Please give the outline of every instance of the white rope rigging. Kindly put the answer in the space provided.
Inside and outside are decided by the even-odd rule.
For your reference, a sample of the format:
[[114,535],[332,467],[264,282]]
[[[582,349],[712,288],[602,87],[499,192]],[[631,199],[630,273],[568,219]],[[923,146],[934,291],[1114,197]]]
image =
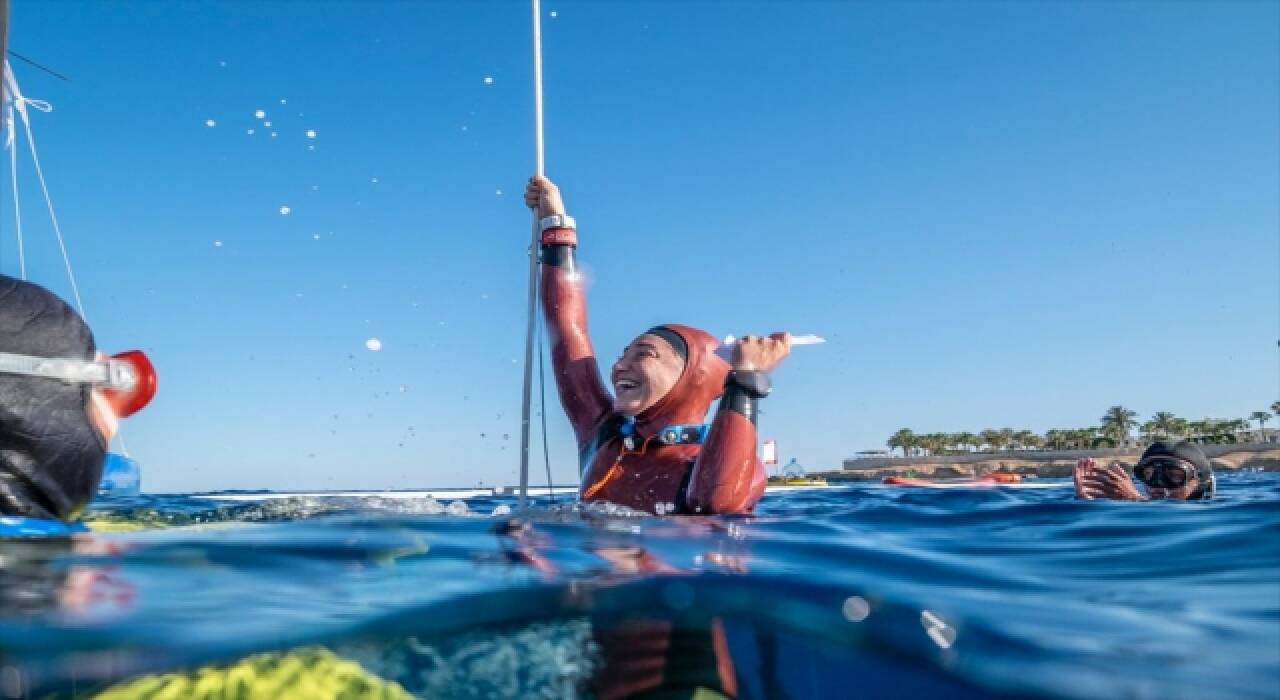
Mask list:
[[[10,169],[16,227],[17,246],[20,278],[26,280],[25,252],[21,213],[21,208],[17,177],[17,154],[14,146],[15,128],[14,106],[12,102],[8,102],[5,106],[5,123],[7,131],[5,147],[9,152]],[[5,67],[6,77],[8,68],[6,63]]]
[[[10,152],[10,168],[21,279],[26,280],[25,249],[17,173],[16,116],[21,118],[35,170],[49,214],[51,223],[62,257],[78,312],[87,325],[87,317],[73,268],[41,165],[36,144],[30,123],[27,107],[46,113],[54,109],[48,101],[27,98],[21,93],[9,61],[3,60],[4,93],[7,100],[5,107],[5,123],[7,130],[5,146]],[[115,436],[125,457],[130,457],[121,428],[117,430]]]
[[[51,223],[62,257],[77,308],[82,318],[88,321],[74,272],[42,169],[38,154],[37,147],[31,127],[27,106],[47,113],[52,111],[52,107],[47,101],[27,99],[21,92],[10,65],[6,59],[4,77],[10,102],[9,110],[16,110],[17,116],[21,119],[35,170],[49,214]],[[7,146],[12,149],[11,153],[16,152],[16,139],[12,121],[10,123],[10,136]],[[15,198],[15,212],[17,208],[17,190],[16,165],[12,165],[16,154],[10,158],[14,174],[13,183]],[[22,240],[22,232],[19,224],[18,239]],[[25,263],[22,271],[25,279]]]

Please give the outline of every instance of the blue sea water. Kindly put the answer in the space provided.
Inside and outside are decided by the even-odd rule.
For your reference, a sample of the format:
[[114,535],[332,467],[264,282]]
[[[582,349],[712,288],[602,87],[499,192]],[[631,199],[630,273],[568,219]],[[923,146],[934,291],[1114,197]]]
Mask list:
[[866,484],[768,494],[754,517],[658,518],[540,498],[528,517],[515,518],[512,498],[485,497],[452,504],[428,498],[313,497],[227,504],[186,494],[107,499],[90,516],[164,526],[143,532],[0,542],[0,697],[71,695],[147,673],[226,662],[257,652],[321,645],[422,697],[589,697],[600,669],[627,661],[597,638],[658,620],[696,639],[714,625],[723,630],[739,696],[763,698],[907,697],[1280,698],[1280,475],[1231,474],[1221,478],[1219,497],[1210,503],[1076,502],[1069,488],[928,490]]

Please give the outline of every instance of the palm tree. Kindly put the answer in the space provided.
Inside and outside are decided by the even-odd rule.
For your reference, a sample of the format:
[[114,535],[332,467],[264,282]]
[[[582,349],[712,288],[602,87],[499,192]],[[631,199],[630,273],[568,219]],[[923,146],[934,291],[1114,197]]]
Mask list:
[[1041,439],[1033,432],[1029,430],[1019,430],[1014,435],[1014,440],[1022,449],[1032,449],[1038,447],[1041,443]]
[[1265,424],[1269,419],[1273,417],[1272,414],[1262,411],[1256,411],[1249,415],[1250,420],[1255,420],[1259,422],[1260,441],[1265,442]]
[[1049,429],[1045,434],[1043,439],[1046,446],[1051,449],[1060,449],[1061,445],[1061,438],[1060,431],[1056,429]]
[[926,457],[933,454],[937,451],[937,434],[934,433],[915,435],[915,445],[923,451]]
[[981,443],[981,439],[976,435],[970,432],[962,432],[955,435],[954,437],[958,444],[966,448],[967,452],[969,447],[973,447],[975,450]]
[[1012,449],[1015,444],[1015,432],[1010,428],[1003,428],[999,430],[1000,436],[1001,444],[1004,449]]
[[1071,431],[1067,430],[1052,429],[1047,431],[1044,437],[1044,442],[1046,446],[1052,449],[1062,449],[1067,446],[1071,439]]
[[1271,405],[1270,409],[1273,415],[1280,415],[1280,401],[1276,401]]
[[999,430],[989,429],[981,431],[980,436],[982,442],[988,446],[991,451],[998,451],[1003,444],[1002,439],[1002,435]]
[[903,450],[903,457],[909,456],[909,450],[916,446],[916,439],[914,434],[910,429],[904,428],[891,435],[886,444],[890,449],[899,448]]
[[1101,419],[1103,433],[1119,442],[1129,437],[1131,429],[1137,425],[1136,418],[1138,414],[1120,405],[1116,405],[1108,409]]
[[1076,449],[1087,449],[1092,447],[1097,438],[1098,432],[1098,428],[1082,428],[1070,431]]
[[1176,433],[1179,419],[1173,413],[1161,411],[1153,415],[1151,419],[1142,426],[1143,432],[1153,436],[1168,437]]

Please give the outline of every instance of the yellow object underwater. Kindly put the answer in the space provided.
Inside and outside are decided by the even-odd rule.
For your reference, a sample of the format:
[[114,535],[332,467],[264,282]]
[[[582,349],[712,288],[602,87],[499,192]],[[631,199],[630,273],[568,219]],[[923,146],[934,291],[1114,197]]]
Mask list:
[[827,486],[828,482],[822,478],[794,477],[769,477],[767,481],[767,486]]
[[107,533],[130,532],[164,528],[165,525],[153,523],[121,520],[94,519],[84,521],[85,526],[89,528],[92,532]]
[[378,678],[356,663],[339,657],[324,648],[310,647],[287,652],[254,655],[229,665],[209,666],[189,672],[150,675],[115,685],[91,697],[96,700],[407,700],[413,697],[397,683]]

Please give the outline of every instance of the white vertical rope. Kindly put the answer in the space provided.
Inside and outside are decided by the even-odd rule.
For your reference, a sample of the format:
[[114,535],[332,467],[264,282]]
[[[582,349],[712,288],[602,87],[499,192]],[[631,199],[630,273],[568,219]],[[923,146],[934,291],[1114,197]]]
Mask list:
[[6,106],[6,123],[9,135],[6,145],[10,155],[10,168],[17,241],[17,248],[20,277],[23,281],[27,279],[25,263],[24,237],[23,232],[19,191],[17,176],[17,162],[13,112],[12,106]]
[[532,0],[533,24],[534,105],[535,109],[535,173],[539,176],[545,175],[545,163],[543,129],[543,80],[540,0]]
[[[528,507],[529,458],[532,391],[532,371],[535,337],[538,289],[539,283],[538,268],[539,236],[540,232],[538,211],[535,207],[533,214],[532,236],[529,251],[529,270],[526,337],[522,394],[522,413],[519,509],[524,512]],[[540,0],[532,0],[534,89],[535,115],[535,174],[541,177],[545,171],[543,132],[541,27]]]
[[[19,266],[19,275],[22,280],[27,280],[25,264],[24,237],[22,224],[20,199],[17,175],[16,128],[14,110],[14,101],[7,91],[3,91],[7,98],[4,104],[4,115],[6,130],[5,148],[9,150],[11,179],[16,228],[17,247]],[[10,80],[10,68],[7,60],[3,60],[3,78],[6,85]]]

